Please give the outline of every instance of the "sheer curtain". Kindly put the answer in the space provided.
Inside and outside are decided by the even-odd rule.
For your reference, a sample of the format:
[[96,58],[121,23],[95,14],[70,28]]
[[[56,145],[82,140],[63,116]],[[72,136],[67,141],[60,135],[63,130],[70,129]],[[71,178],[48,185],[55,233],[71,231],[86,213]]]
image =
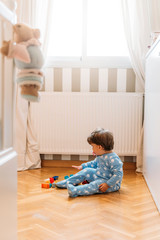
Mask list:
[[160,1],[158,0],[148,0],[148,10],[150,18],[151,33],[152,31],[153,33],[156,32],[160,33]]
[[[133,68],[136,75],[136,80],[137,85],[136,88],[137,92],[144,92],[145,86],[145,56],[148,50],[148,46],[150,45],[150,31],[151,33],[150,24],[150,18],[148,8],[148,4],[147,0],[140,0],[142,1],[137,0],[131,1],[133,0],[121,0],[122,4],[122,9],[124,24],[125,33],[129,50],[130,57],[132,65]],[[137,158],[137,170],[138,172],[142,172],[143,164],[143,127],[142,127]]]
[[[17,85],[16,107],[15,136],[15,148],[17,152],[18,156],[18,170],[23,170],[37,168],[41,168],[40,154],[39,156],[38,146],[36,138],[36,134],[32,125],[32,120],[30,112],[30,103],[25,100],[21,98],[20,93],[18,86]],[[23,22],[29,25],[34,28],[40,28],[42,36],[40,40],[42,44],[42,49],[44,56],[46,56],[50,29],[50,19],[52,14],[53,4],[54,0],[17,0],[17,6],[18,4],[17,13],[17,22]]]

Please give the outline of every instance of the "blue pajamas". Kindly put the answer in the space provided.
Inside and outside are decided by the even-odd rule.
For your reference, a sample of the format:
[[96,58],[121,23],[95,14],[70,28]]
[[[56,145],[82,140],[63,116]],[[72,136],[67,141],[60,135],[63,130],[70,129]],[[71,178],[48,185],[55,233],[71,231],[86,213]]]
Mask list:
[[[57,183],[55,185],[60,188],[67,188],[68,190],[69,196],[73,197],[77,197],[79,195],[90,195],[98,193],[104,193],[99,190],[99,185],[103,183],[105,183],[110,187],[105,191],[107,192],[111,192],[119,190],[120,188],[123,175],[123,170],[122,168],[123,164],[117,154],[113,153],[108,153],[110,154],[104,154],[101,156],[97,156],[95,160],[93,161],[82,164],[83,169],[71,177],[67,179]],[[84,180],[88,180],[89,184],[74,186],[76,185],[84,181]]]

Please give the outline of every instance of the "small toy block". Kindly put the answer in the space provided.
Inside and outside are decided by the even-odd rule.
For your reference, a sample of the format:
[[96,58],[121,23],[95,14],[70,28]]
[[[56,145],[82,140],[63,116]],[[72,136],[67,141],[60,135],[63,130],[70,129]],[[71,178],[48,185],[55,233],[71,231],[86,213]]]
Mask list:
[[53,183],[54,182],[54,178],[52,178],[54,177],[50,178],[50,183]]
[[49,179],[45,179],[44,182],[47,183],[53,183],[54,182],[54,178],[47,178]]
[[59,176],[54,176],[52,177],[54,180],[58,180]]
[[50,183],[42,183],[41,186],[43,188],[51,188],[52,186],[52,184]]
[[46,183],[50,183],[50,180],[49,179],[45,179],[44,182]]
[[64,178],[64,179],[68,179],[69,177],[67,174]]
[[70,176],[66,175],[64,178],[64,179],[68,179],[68,178],[73,176],[75,174],[70,174]]

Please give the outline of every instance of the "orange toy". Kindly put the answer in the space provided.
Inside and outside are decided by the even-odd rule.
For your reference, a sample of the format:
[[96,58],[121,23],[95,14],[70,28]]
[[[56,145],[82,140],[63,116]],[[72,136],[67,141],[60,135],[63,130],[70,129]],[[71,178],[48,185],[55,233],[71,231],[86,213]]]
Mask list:
[[51,188],[52,186],[52,184],[50,183],[42,183],[41,186],[43,188]]

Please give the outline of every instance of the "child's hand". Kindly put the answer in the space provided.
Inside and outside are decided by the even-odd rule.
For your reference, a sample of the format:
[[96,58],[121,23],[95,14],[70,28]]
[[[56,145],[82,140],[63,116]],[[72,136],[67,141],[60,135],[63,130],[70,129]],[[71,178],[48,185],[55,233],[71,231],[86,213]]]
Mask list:
[[78,170],[82,170],[82,166],[81,165],[79,166],[72,165],[72,167],[78,169]]
[[99,185],[99,189],[101,192],[105,192],[109,187],[106,183],[103,183]]

